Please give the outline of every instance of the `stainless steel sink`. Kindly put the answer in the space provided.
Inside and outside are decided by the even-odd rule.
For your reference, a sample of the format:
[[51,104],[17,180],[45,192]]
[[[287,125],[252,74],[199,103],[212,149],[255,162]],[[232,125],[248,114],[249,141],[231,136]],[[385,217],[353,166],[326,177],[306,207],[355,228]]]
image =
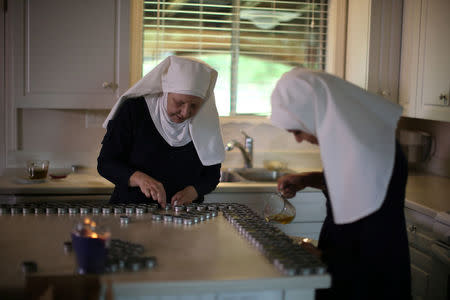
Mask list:
[[237,168],[233,169],[225,169],[221,170],[221,182],[276,182],[278,178],[286,174],[290,173],[294,173],[294,171],[288,169],[276,170],[271,170],[263,168]]

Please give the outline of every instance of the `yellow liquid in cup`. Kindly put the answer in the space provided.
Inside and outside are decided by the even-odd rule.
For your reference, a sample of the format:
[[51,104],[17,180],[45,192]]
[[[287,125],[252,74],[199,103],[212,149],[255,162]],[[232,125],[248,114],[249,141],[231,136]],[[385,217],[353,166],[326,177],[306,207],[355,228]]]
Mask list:
[[283,224],[286,224],[291,223],[295,216],[289,216],[281,214],[274,214],[276,215],[269,216],[265,218],[266,222],[271,222],[271,221]]

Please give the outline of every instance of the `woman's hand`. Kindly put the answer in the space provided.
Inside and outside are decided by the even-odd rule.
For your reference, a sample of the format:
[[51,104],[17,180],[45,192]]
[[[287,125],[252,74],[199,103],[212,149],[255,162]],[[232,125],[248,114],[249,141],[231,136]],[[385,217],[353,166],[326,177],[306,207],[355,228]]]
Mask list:
[[139,186],[141,191],[147,198],[151,198],[155,200],[164,208],[166,205],[166,193],[163,184],[144,173],[139,171],[135,171],[132,175],[129,180],[129,185],[133,187]]
[[182,190],[178,192],[172,197],[171,201],[172,205],[183,205],[191,203],[198,197],[198,194],[196,190],[193,186],[188,186]]
[[278,179],[277,182],[277,187],[283,196],[287,198],[291,198],[295,196],[296,192],[301,190],[308,186],[307,185],[305,178],[306,175],[302,174],[286,174]]
[[287,198],[291,198],[295,196],[296,192],[301,190],[307,187],[312,187],[323,190],[326,189],[326,185],[324,176],[323,172],[307,172],[303,173],[293,174],[288,174],[283,176],[278,179],[278,190]]

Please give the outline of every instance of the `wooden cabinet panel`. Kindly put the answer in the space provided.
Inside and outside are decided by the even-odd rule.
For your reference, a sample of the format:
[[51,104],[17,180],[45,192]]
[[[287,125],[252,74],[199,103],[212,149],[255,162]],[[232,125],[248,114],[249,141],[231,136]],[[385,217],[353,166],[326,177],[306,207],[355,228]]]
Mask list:
[[399,96],[399,101],[404,107],[406,116],[443,121],[450,121],[450,58],[448,51],[450,44],[450,36],[447,31],[450,26],[450,2],[446,0],[404,0],[403,12],[402,43]]
[[[405,215],[406,215],[408,239],[410,247],[411,270],[413,299],[447,299],[448,295],[449,274],[448,245],[437,240],[438,236],[434,231],[438,222],[438,214],[435,212],[422,213],[413,209],[405,208]],[[445,224],[439,224],[445,228]]]
[[421,36],[423,35],[424,40],[420,55],[423,59],[422,63],[423,65],[422,79],[423,83],[422,97],[420,98],[425,106],[429,105],[448,106],[448,100],[446,102],[440,99],[440,95],[445,95],[448,99],[450,86],[450,58],[449,54],[450,44],[450,37],[449,33],[450,25],[450,1],[445,0],[422,1],[422,29]]
[[430,273],[431,269],[431,260],[432,262],[431,256],[424,253],[418,250],[413,247],[410,247],[410,258],[414,265],[422,270],[427,273]]
[[27,1],[26,0],[11,1],[10,10],[14,16],[11,26],[14,38],[12,44],[14,56],[13,70],[14,102],[17,108],[65,108],[88,109],[110,109],[115,102],[118,96],[128,88],[129,76],[128,72],[129,0],[107,0],[85,1],[53,0]]
[[428,288],[429,280],[429,274],[412,264],[411,266],[412,288],[413,299],[427,299]]

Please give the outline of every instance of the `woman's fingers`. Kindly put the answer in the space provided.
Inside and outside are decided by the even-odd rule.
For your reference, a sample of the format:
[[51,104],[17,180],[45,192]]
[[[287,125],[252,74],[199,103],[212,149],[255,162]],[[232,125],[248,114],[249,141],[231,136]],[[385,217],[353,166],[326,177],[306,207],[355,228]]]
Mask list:
[[172,197],[171,202],[174,205],[182,205],[190,203],[195,200],[198,196],[198,194],[196,190],[193,186],[188,186],[182,190],[178,192]]
[[136,174],[139,176],[139,186],[141,190],[142,193],[148,198],[152,198],[158,202],[163,207],[165,207],[166,201],[166,196],[164,187],[160,182],[141,172]]

